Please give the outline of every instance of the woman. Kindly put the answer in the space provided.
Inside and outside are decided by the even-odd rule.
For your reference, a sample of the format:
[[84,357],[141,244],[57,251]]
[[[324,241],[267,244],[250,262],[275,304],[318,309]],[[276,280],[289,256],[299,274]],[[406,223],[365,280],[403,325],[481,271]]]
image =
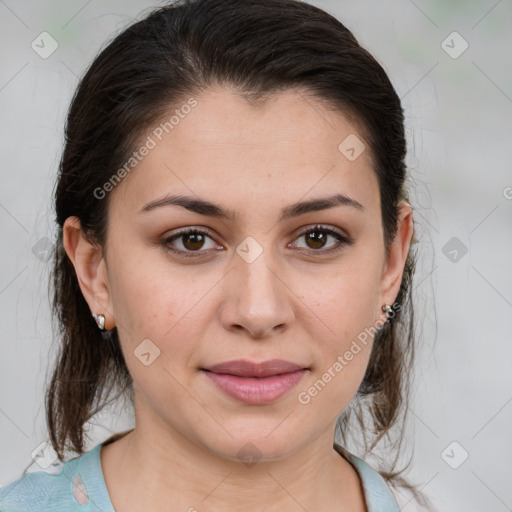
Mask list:
[[[43,471],[27,474],[0,490],[0,510],[60,511],[93,510],[128,512],[137,510],[394,511],[399,509],[389,485],[402,482],[393,466],[376,470],[347,449],[351,435],[362,436],[371,449],[403,420],[413,351],[411,285],[414,268],[412,209],[407,199],[403,118],[401,104],[384,70],[341,23],[317,7],[293,0],[200,0],[161,7],[120,34],[97,57],[81,81],[70,108],[55,198],[59,238],[54,257],[54,308],[61,327],[61,350],[47,394],[46,407],[51,443],[63,465],[53,476]],[[115,390],[133,400],[136,428],[113,436],[84,454],[84,426]],[[79,455],[64,463],[67,447]],[[342,440],[334,441],[337,426]]]

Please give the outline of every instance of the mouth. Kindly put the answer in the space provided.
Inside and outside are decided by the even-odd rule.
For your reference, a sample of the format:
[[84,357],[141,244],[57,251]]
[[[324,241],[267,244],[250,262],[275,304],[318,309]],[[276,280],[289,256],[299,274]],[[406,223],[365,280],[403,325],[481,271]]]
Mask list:
[[201,370],[223,393],[244,403],[255,405],[273,402],[295,387],[309,369],[303,366],[283,360],[273,360],[257,363],[244,360],[237,360],[221,363]]

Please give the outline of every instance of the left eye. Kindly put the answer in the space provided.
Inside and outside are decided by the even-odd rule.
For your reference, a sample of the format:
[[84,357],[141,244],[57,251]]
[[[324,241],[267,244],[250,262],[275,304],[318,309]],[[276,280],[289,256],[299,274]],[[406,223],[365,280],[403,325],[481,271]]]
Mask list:
[[[205,241],[208,237],[213,243],[211,248],[220,247],[213,240],[208,231],[191,228],[189,228],[164,239],[162,243],[165,249],[173,253],[187,257],[195,257],[200,256],[193,253],[208,252],[200,250],[204,247]],[[314,253],[326,253],[339,250],[345,245],[351,245],[355,242],[332,228],[321,226],[315,226],[300,233],[297,238],[298,239],[305,237],[305,242],[310,246],[305,248]],[[322,250],[325,246],[328,238],[335,238],[337,242],[327,249]],[[182,249],[173,247],[174,241],[181,239],[181,243]],[[295,244],[290,244],[295,247]]]
[[329,237],[337,239],[337,241],[334,245],[327,249],[320,251],[323,253],[339,250],[345,245],[353,245],[353,240],[348,238],[332,228],[321,226],[315,226],[304,231],[297,237],[300,238],[305,237],[306,244],[313,244],[312,247],[305,247],[316,252],[320,252],[318,249],[323,249],[326,243],[326,241]]

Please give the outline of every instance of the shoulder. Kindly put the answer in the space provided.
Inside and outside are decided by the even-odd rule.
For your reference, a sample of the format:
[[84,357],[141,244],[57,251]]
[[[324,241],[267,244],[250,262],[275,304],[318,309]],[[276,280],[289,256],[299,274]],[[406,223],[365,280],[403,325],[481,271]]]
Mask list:
[[338,444],[335,444],[335,449],[353,465],[358,473],[363,487],[365,498],[369,512],[399,512],[400,510],[397,502],[389,486],[379,472],[374,469],[362,459],[348,452]]
[[[72,503],[68,498],[73,496],[71,487],[73,484],[65,477],[65,473],[61,472],[56,474],[52,474],[43,470],[33,472],[24,474],[16,480],[0,488],[0,512],[31,512],[75,510]],[[70,463],[65,463],[63,467],[65,466]]]
[[83,479],[87,478],[89,482],[95,477],[91,471],[93,462],[98,454],[99,445],[92,450],[82,455],[61,464],[60,470],[41,470],[24,474],[16,480],[0,488],[0,512],[72,512],[83,510],[82,505],[88,501],[87,491]]
[[399,507],[388,485],[382,476],[368,464],[363,460],[351,454],[349,456],[352,463],[356,466],[362,481],[369,512],[377,511],[382,512],[399,512]]

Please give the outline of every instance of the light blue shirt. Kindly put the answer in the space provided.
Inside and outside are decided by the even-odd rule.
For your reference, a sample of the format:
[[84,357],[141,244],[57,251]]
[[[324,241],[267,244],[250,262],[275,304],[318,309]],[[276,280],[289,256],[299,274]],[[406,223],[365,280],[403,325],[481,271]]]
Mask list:
[[[27,473],[4,487],[0,487],[0,512],[115,512],[108,493],[101,466],[100,449],[105,442],[98,444],[89,452],[63,463],[61,473],[53,474],[44,470]],[[399,512],[399,507],[383,477],[360,458],[348,453],[335,443],[334,447],[341,455],[345,454],[360,476],[362,483],[368,512]]]

